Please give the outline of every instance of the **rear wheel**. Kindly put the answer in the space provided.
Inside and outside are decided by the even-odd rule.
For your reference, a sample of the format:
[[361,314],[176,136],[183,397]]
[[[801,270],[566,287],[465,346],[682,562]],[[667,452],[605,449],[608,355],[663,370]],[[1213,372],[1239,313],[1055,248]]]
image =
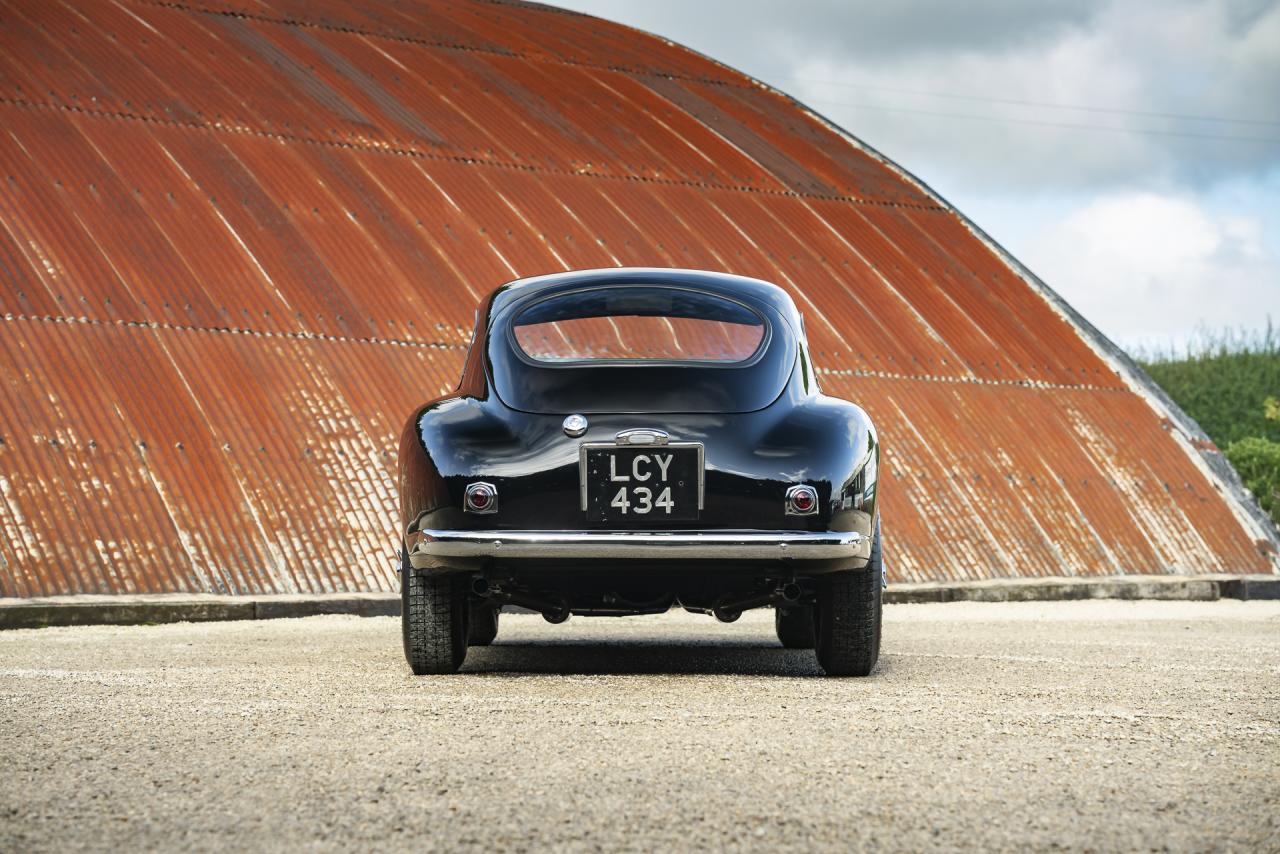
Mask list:
[[883,565],[879,522],[877,518],[869,563],[865,569],[831,574],[822,580],[818,593],[816,647],[818,661],[829,676],[868,676],[877,662],[881,635]]
[[469,646],[489,646],[494,640],[499,628],[499,609],[491,605],[482,603],[473,603],[470,607],[467,642]]
[[414,675],[454,673],[461,666],[467,647],[467,593],[461,575],[426,575],[413,571],[405,559],[402,572],[402,627],[405,656]]
[[775,610],[775,628],[778,638],[786,649],[814,649],[816,640],[815,617],[813,605],[801,605],[795,607]]

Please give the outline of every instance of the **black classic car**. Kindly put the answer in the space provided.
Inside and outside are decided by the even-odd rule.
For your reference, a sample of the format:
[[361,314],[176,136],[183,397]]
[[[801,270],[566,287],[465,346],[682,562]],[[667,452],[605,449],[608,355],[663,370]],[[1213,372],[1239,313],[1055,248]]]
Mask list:
[[421,406],[408,421],[399,446],[404,650],[414,674],[454,672],[470,646],[492,642],[504,604],[532,609],[554,623],[573,615],[610,616],[661,613],[675,606],[731,622],[747,609],[773,606],[779,640],[789,648],[815,648],[819,664],[832,675],[867,675],[876,663],[880,641],[883,574],[877,496],[878,441],[874,427],[861,407],[819,393],[799,311],[783,290],[762,280],[688,270],[626,268],[562,273],[501,286],[483,301],[457,392]]

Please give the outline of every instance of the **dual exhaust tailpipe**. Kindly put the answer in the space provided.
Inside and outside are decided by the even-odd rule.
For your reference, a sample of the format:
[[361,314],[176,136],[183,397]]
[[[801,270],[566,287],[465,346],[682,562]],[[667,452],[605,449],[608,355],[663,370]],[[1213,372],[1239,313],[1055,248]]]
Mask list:
[[482,576],[476,576],[471,583],[471,592],[481,598],[504,605],[508,604],[540,613],[549,623],[556,624],[565,622],[571,613],[568,601],[562,596],[544,597],[525,591],[503,588],[490,582]]
[[712,614],[721,622],[730,623],[736,621],[744,611],[770,605],[777,606],[794,605],[799,601],[803,593],[800,585],[793,581],[780,585],[773,591],[743,596],[726,595],[719,598],[712,607]]

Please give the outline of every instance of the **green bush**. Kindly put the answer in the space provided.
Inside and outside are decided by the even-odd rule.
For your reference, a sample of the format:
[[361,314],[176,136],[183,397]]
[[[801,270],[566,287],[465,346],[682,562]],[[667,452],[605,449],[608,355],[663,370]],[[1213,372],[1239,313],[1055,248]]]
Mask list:
[[1248,437],[1228,444],[1225,452],[1228,459],[1240,475],[1246,487],[1252,491],[1263,510],[1269,513],[1272,519],[1280,525],[1280,443],[1257,437]]
[[1280,443],[1280,421],[1267,418],[1267,399],[1280,397],[1280,332],[1269,325],[1264,331],[1252,334],[1243,332],[1201,333],[1194,342],[1182,351],[1137,352],[1137,359],[1152,378],[1200,425],[1220,448],[1249,437],[1261,437]]
[[1138,352],[1135,357],[1152,378],[1192,417],[1224,452],[1262,508],[1280,525],[1280,333],[1269,321],[1265,330],[1255,333],[1228,330],[1220,333],[1201,332],[1186,349]]

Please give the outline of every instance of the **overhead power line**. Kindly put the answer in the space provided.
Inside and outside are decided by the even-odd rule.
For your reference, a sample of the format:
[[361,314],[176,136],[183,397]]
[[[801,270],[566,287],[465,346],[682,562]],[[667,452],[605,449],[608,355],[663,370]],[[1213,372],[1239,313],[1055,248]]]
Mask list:
[[1241,136],[1145,128],[1137,128],[1050,121],[1009,117],[955,113],[809,98],[805,100],[811,103],[916,115],[994,123],[1010,123],[1045,127],[1104,132],[1226,141],[1241,141],[1280,144],[1280,137]]
[[775,75],[777,78],[857,90],[879,91],[947,99],[1087,112],[1141,117],[1217,123],[1228,123],[1263,126],[1280,126],[1280,119],[1258,119],[1169,112],[1136,110],[1092,105],[1073,104],[1012,98],[933,91],[909,88],[866,84],[783,75]]

